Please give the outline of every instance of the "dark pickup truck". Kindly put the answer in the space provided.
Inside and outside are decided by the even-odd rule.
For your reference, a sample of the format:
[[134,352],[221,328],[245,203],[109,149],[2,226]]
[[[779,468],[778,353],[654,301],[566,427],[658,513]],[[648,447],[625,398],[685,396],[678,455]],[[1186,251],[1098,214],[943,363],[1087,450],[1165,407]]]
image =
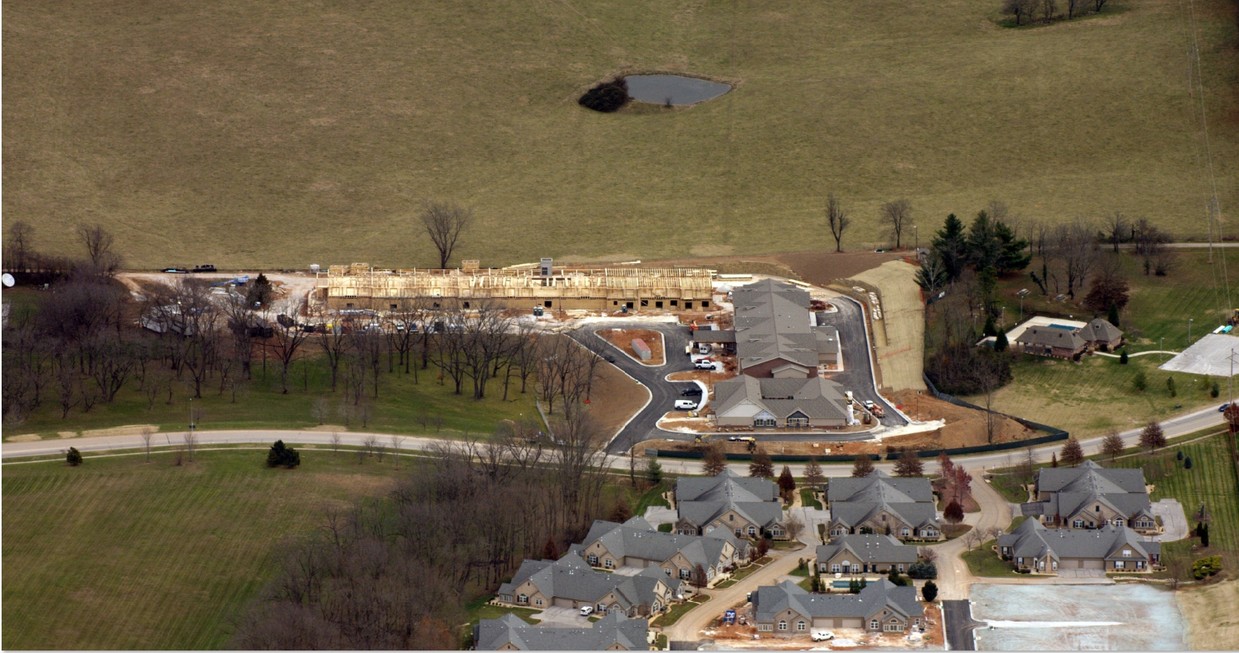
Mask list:
[[211,264],[203,264],[194,267],[192,272],[197,273],[212,273],[217,271],[215,265]]

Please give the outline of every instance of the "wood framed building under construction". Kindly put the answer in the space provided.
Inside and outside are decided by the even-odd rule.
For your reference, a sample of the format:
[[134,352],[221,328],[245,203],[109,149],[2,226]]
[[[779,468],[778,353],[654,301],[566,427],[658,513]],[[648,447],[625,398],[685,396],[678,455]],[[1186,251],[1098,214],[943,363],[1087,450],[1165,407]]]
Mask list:
[[513,309],[531,309],[536,307],[552,310],[638,311],[643,310],[675,311],[712,309],[712,271],[699,268],[594,268],[553,266],[548,258],[539,265],[484,270],[473,265],[451,270],[409,269],[376,269],[364,263],[331,266],[317,281],[316,294],[331,309],[399,310],[416,301],[447,305],[458,303],[460,308],[474,308],[486,301]]

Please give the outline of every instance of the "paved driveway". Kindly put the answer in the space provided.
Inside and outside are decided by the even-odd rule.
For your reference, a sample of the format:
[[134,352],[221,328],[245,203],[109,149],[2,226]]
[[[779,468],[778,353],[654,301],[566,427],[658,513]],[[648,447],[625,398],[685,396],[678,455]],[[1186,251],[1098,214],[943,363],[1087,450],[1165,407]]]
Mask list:
[[587,618],[580,615],[578,608],[550,607],[540,613],[534,614],[534,618],[540,619],[543,624],[550,625],[554,624],[577,627],[588,626],[589,622]]
[[1188,523],[1183,506],[1176,499],[1162,499],[1152,504],[1151,509],[1154,515],[1162,518],[1164,533],[1151,538],[1160,542],[1168,542],[1180,540],[1188,537],[1189,531]]
[[677,514],[675,510],[669,507],[657,506],[649,506],[646,510],[643,516],[645,520],[656,527],[660,524],[665,523],[675,523],[677,520]]
[[851,390],[857,401],[872,400],[885,407],[885,417],[879,421],[886,426],[902,426],[908,423],[895,411],[893,406],[878,395],[875,389],[875,383],[870,354],[872,345],[866,336],[866,329],[860,304],[851,298],[841,295],[831,298],[831,303],[840,310],[827,314],[820,324],[833,326],[838,330],[843,359],[844,371],[825,375],[831,380],[841,384],[845,390]]
[[1060,568],[1057,574],[1059,578],[1070,579],[1097,578],[1106,579],[1107,577],[1104,570],[1098,569],[1068,569]]

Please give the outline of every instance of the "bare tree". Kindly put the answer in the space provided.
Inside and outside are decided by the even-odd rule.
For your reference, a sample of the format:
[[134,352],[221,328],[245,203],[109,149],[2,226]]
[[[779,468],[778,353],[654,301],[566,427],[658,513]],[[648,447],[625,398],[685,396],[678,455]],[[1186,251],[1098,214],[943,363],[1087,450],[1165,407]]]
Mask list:
[[854,478],[863,478],[869,476],[875,469],[872,460],[868,454],[861,454],[855,457],[853,468],[851,475]]
[[784,523],[784,527],[792,541],[796,541],[805,528],[805,523],[797,517],[793,515]]
[[113,251],[114,239],[112,234],[98,224],[84,225],[77,226],[77,235],[86,249],[92,273],[102,275],[111,275],[121,266],[121,257]]
[[816,457],[810,457],[809,461],[805,469],[805,482],[807,486],[815,490],[820,489],[822,484],[826,479],[819,464]]
[[901,238],[905,228],[911,227],[913,223],[912,216],[912,207],[910,201],[906,199],[901,199],[885,203],[881,207],[880,223],[887,226],[895,242],[895,249],[901,249]]
[[390,435],[390,442],[393,462],[396,468],[399,468],[399,457],[401,448],[404,438],[394,434]]
[[1052,22],[1057,14],[1057,0],[1041,0],[1040,5],[1040,9],[1042,20],[1047,23]]
[[851,221],[842,208],[838,200],[832,192],[828,194],[826,211],[828,220],[828,225],[832,235],[836,243],[836,252],[841,252],[841,240],[846,229],[851,223]]
[[319,425],[325,424],[326,419],[330,414],[330,404],[326,398],[320,397],[312,401],[311,410],[311,416],[317,421]]
[[722,447],[719,443],[711,443],[704,449],[703,468],[703,473],[708,476],[716,476],[722,473],[726,468],[726,459]]
[[910,448],[904,448],[900,453],[894,469],[896,476],[905,477],[919,477],[923,476],[923,464],[915,450]]
[[339,453],[338,452],[342,443],[342,439],[338,431],[332,431],[330,442],[333,452]]
[[1004,0],[1002,12],[1005,14],[1014,15],[1017,27],[1025,18],[1030,22],[1033,18],[1039,0]]
[[145,452],[145,459],[148,464],[150,462],[151,448],[151,441],[154,433],[153,429],[148,427],[142,429],[140,433],[142,439]]
[[1065,465],[1074,467],[1082,463],[1085,459],[1084,452],[1079,442],[1072,436],[1064,445],[1061,450],[1060,460]]
[[8,224],[8,233],[4,240],[3,249],[6,269],[23,270],[32,262],[33,248],[33,237],[34,229],[28,222],[17,220]]
[[421,213],[421,219],[427,231],[439,254],[440,269],[446,269],[461,234],[469,225],[472,220],[472,211],[456,204],[437,202],[428,202],[424,207]]
[[[284,320],[278,320],[273,329],[273,337],[264,346],[272,351],[281,363],[281,394],[288,394],[288,374],[291,364],[295,360],[298,351],[306,341],[309,334],[297,325],[295,319],[288,317]],[[297,314],[294,310],[293,315]]]
[[1067,13],[1067,17],[1069,20],[1075,17],[1076,13],[1086,4],[1086,0],[1066,0]]
[[194,454],[197,447],[198,439],[199,435],[191,428],[185,432],[183,438],[188,462],[194,462]]
[[[1130,222],[1121,211],[1115,211],[1106,215],[1105,219],[1106,235],[1112,246],[1113,252],[1117,253],[1119,250],[1119,245],[1130,235]],[[1080,0],[1068,0],[1069,13],[1071,12],[1073,4],[1080,2]]]
[[1124,450],[1124,443],[1120,434],[1115,430],[1110,430],[1104,438],[1102,444],[1102,452],[1108,456],[1113,460]]

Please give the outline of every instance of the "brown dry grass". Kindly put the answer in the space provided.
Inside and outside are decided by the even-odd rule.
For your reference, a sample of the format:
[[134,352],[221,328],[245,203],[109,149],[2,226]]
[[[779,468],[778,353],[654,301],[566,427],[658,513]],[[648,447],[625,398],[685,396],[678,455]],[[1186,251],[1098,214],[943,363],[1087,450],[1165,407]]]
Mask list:
[[600,428],[609,436],[615,433],[635,414],[644,406],[649,397],[648,391],[640,384],[610,364],[602,364],[597,369],[597,374],[591,393],[590,413]]
[[1176,598],[1188,623],[1188,637],[1192,650],[1233,650],[1239,641],[1239,616],[1236,615],[1235,606],[1239,605],[1239,580],[1229,580],[1224,582],[1200,588],[1187,588],[1176,593]]
[[[665,356],[663,339],[660,333],[656,331],[643,329],[614,329],[609,328],[597,330],[597,334],[621,350],[625,354],[646,365],[655,366],[663,365],[665,361]],[[641,338],[651,350],[651,359],[643,362],[637,355],[631,344],[632,339]]]

